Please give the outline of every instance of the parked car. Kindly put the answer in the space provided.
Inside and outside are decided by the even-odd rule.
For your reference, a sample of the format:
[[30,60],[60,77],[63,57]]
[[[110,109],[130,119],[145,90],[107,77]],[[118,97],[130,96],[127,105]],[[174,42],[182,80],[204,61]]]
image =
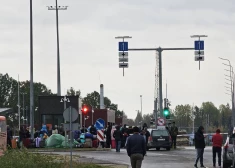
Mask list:
[[160,127],[156,128],[158,129],[148,129],[149,133],[150,131],[150,136],[148,140],[147,149],[148,150],[152,148],[156,148],[156,150],[160,150],[160,148],[166,148],[164,149],[169,150],[171,149],[172,139],[169,132],[168,131],[164,126]]
[[227,136],[227,138],[223,148],[223,168],[227,168],[232,166],[233,162],[234,155],[233,151],[234,145],[233,140],[235,140],[235,139],[229,136]]

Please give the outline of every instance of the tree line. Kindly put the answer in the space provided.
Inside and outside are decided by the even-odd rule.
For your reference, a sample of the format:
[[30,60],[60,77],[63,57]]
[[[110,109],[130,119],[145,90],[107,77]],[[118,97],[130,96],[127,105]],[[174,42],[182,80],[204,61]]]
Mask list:
[[[6,115],[8,124],[11,126],[17,126],[18,124],[18,119],[13,115],[18,113],[18,81],[7,74],[1,74],[0,72],[0,107],[5,108],[10,108],[14,111],[13,112],[12,114],[8,114]],[[38,96],[56,96],[56,94],[51,91],[46,85],[39,82],[35,82],[33,83],[34,89],[34,101],[35,113],[37,112],[38,102]],[[19,81],[20,98],[21,114],[22,117],[23,113],[23,93],[24,95],[24,101],[25,107],[28,106],[29,108],[30,100],[30,81],[26,80],[27,81]],[[100,107],[100,97],[99,92],[95,91],[91,93],[88,93],[83,99],[83,104],[91,105],[94,109],[99,109]],[[111,101],[108,97],[104,97],[104,103],[105,107],[114,110],[116,114],[116,116],[121,116],[125,115],[124,111],[122,111],[118,110],[118,105],[112,102]],[[79,90],[76,91],[73,87],[70,87],[67,91],[67,96],[77,96],[81,97],[81,91]]]
[[[214,132],[216,128],[220,128],[222,131],[227,132],[231,127],[232,112],[231,108],[229,104],[223,105],[225,104],[221,104],[218,108],[211,102],[203,102],[201,106],[201,107],[196,106],[192,106],[188,104],[184,105],[177,105],[174,109],[170,109],[170,119],[174,120],[179,128],[179,129],[184,130],[186,130],[186,132],[191,133],[193,129],[193,124],[196,130],[200,125],[204,126],[207,132]],[[139,125],[142,123],[147,123],[147,125],[151,125],[151,119],[155,118],[154,117],[153,114],[146,114],[142,116],[140,112],[137,112],[137,114],[135,120],[133,120],[134,123]]]

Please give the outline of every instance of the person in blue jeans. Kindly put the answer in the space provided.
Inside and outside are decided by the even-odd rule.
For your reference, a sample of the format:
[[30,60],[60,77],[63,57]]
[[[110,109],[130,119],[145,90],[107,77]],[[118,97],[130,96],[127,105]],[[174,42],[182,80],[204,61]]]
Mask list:
[[115,132],[114,130],[113,137],[115,138],[116,146],[116,152],[120,152],[121,144],[121,142],[123,135],[120,129],[120,126],[117,126]]

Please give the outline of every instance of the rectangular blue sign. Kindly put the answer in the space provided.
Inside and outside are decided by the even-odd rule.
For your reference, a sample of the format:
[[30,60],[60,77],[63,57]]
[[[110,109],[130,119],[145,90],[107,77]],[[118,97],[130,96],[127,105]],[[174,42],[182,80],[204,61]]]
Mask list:
[[119,51],[128,51],[128,42],[119,42]]
[[195,41],[195,50],[204,50],[204,41]]

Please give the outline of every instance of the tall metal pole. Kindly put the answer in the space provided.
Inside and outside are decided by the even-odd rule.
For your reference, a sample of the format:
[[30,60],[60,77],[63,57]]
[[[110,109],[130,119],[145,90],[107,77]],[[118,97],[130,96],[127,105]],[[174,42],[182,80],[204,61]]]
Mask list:
[[18,127],[20,131],[20,123],[21,118],[19,117],[21,117],[20,112],[20,91],[19,78],[19,74],[18,76],[18,118],[19,116],[18,123],[19,121],[18,125],[19,127]]
[[59,27],[58,12],[58,5],[57,0],[56,1],[56,21],[57,37],[57,96],[61,96],[61,86],[60,71],[60,55],[59,40]]
[[32,0],[30,0],[30,118],[31,134],[31,139],[35,138],[34,137],[34,95],[33,78],[33,13]]
[[24,100],[24,96],[25,94],[23,92],[23,109],[22,107],[23,111],[23,124],[25,124],[25,109]]
[[163,102],[162,87],[162,51],[163,51],[161,47],[159,47],[157,51],[159,52],[159,103],[160,101],[159,106],[160,115],[161,117],[163,116],[162,111],[163,113]]
[[223,60],[228,61],[229,65],[225,64],[223,65],[226,65],[230,67],[230,80],[231,84],[230,82],[231,88],[231,99],[232,103],[231,101],[232,105],[231,103],[232,107],[232,119],[231,124],[232,122],[232,127],[234,127],[235,125],[235,115],[234,100],[234,82],[233,67],[232,68],[231,64],[230,60],[223,58],[219,57],[219,59]]
[[142,95],[140,95],[140,99],[141,107],[141,117],[142,115]]

